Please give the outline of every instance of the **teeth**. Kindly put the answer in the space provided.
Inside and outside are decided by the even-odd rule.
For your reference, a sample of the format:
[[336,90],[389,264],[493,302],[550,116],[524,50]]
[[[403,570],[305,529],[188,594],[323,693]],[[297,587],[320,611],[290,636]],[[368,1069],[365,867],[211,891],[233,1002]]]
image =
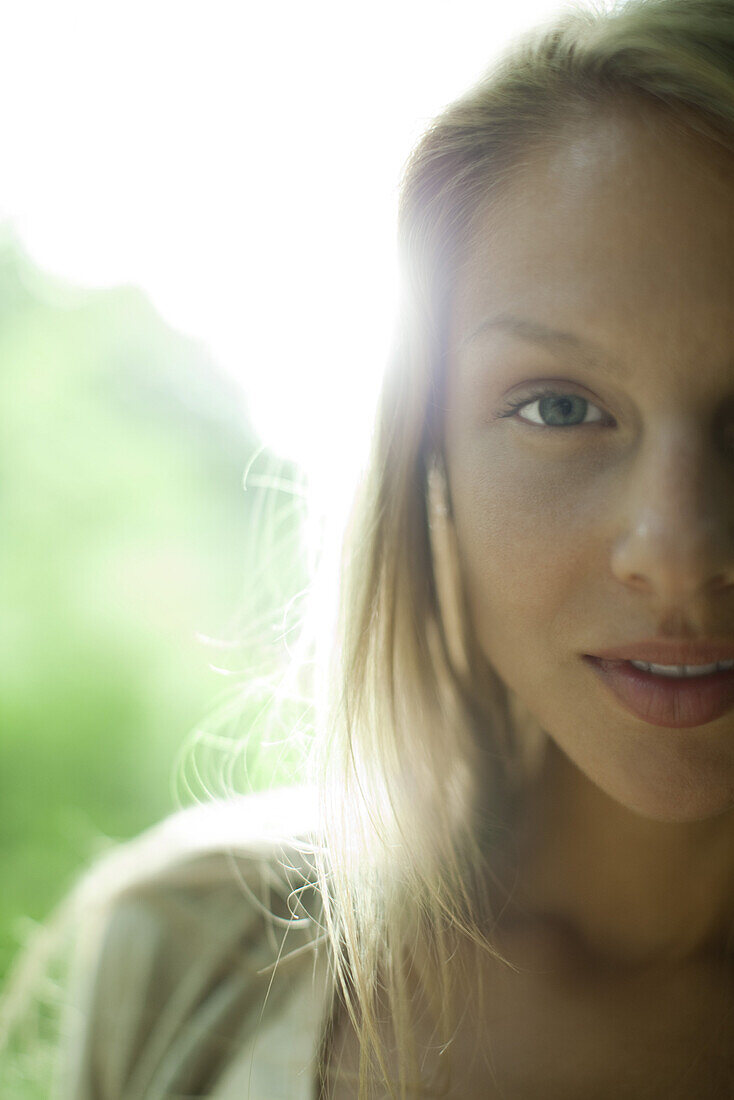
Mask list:
[[635,661],[630,662],[633,666],[641,670],[666,677],[691,677],[707,675],[719,671],[725,671],[734,668],[734,660],[727,660],[704,665],[664,665]]

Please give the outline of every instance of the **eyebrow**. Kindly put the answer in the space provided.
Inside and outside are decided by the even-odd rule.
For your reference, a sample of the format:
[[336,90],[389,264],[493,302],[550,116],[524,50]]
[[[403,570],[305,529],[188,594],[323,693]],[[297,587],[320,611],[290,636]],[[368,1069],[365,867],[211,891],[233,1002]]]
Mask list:
[[552,328],[541,323],[509,314],[503,313],[485,320],[460,343],[460,349],[474,341],[476,337],[491,329],[496,329],[544,347],[558,355],[572,355],[586,366],[608,373],[624,374],[625,370],[620,360],[612,356],[596,343],[569,332]]

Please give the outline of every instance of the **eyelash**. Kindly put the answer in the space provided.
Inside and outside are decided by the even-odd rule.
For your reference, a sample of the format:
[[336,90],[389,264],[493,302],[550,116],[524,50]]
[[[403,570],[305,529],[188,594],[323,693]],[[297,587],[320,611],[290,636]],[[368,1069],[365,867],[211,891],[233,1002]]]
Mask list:
[[[515,418],[526,424],[530,423],[516,415],[522,409],[545,397],[555,397],[582,396],[571,392],[560,391],[549,387],[543,387],[524,397],[517,399],[510,399],[503,408],[497,413],[497,417],[508,418]],[[602,410],[591,402],[587,401],[588,406],[602,413],[602,419],[591,421],[589,424],[563,425],[530,424],[535,428],[544,428],[550,430],[565,430],[603,424],[605,419]],[[608,417],[605,422],[610,423]]]

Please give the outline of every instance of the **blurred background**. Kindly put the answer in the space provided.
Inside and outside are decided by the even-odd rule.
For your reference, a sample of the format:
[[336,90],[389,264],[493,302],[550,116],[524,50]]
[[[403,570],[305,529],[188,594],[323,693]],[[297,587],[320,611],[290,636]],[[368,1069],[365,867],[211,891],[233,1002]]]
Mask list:
[[[0,903],[0,980],[27,936],[104,844],[133,835],[186,802],[217,790],[216,765],[203,775],[190,746],[227,740],[230,719],[256,736],[267,701],[239,688],[263,680],[272,654],[286,650],[291,621],[310,579],[314,518],[344,509],[364,457],[396,305],[395,218],[399,178],[406,155],[431,117],[480,75],[511,35],[559,6],[527,0],[504,7],[465,0],[375,0],[367,6],[333,2],[287,3],[68,0],[62,5],[26,0],[0,13],[0,836],[4,872]],[[298,779],[298,758],[253,753],[245,781],[256,787]]]

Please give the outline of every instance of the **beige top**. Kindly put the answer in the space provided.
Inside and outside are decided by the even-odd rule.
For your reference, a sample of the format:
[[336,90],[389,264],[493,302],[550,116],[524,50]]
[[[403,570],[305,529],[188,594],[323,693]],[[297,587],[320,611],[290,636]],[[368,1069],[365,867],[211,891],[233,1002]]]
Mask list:
[[[313,796],[304,789],[287,789],[181,811],[104,858],[83,881],[75,897],[78,922],[58,1100],[181,1100],[204,1096],[219,1100],[316,1100],[320,1044],[332,1007],[333,984],[319,922],[318,894],[311,884],[294,894],[309,866],[296,838],[307,836],[315,820]],[[288,919],[289,907],[300,919]]]

